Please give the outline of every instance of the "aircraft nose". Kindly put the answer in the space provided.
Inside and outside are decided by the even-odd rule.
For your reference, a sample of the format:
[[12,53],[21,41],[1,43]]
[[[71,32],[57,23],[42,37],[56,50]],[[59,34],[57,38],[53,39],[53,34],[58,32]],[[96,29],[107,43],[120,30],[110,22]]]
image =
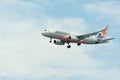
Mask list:
[[41,35],[46,36],[46,32],[47,34],[46,30],[47,31],[45,28],[44,32],[41,33]]
[[48,36],[48,34],[49,33],[45,32],[40,33],[44,36]]
[[45,33],[44,32],[40,33],[44,36],[45,36]]

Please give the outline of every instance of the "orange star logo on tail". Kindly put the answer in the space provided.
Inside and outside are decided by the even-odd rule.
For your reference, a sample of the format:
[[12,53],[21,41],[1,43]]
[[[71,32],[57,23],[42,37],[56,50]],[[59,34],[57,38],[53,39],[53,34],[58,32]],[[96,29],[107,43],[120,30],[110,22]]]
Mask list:
[[106,26],[105,27],[102,31],[101,34],[102,32],[103,38],[106,34],[106,32],[108,28],[108,25]]

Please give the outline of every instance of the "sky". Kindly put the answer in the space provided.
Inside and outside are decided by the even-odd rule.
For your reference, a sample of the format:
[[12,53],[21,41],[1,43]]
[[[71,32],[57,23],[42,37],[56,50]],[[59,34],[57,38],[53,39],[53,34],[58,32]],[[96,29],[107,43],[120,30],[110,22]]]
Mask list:
[[[120,80],[120,42],[119,31],[120,33],[120,1],[118,0],[62,0],[0,0],[0,80]],[[66,46],[68,45],[62,46],[58,46],[54,44],[49,44],[49,38],[43,37],[40,33],[45,29],[55,29],[74,32],[75,33],[83,34],[96,31],[102,29],[105,25],[109,25],[106,37],[114,37],[115,39],[106,44],[96,45],[84,45],[78,46],[75,44],[71,44],[72,48],[67,50]]]

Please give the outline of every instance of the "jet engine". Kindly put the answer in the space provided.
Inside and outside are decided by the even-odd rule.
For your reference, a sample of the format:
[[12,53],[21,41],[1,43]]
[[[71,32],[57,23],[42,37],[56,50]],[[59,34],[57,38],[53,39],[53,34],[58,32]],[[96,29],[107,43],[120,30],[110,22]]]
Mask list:
[[59,45],[64,45],[65,43],[65,42],[58,40],[54,40],[54,44]]

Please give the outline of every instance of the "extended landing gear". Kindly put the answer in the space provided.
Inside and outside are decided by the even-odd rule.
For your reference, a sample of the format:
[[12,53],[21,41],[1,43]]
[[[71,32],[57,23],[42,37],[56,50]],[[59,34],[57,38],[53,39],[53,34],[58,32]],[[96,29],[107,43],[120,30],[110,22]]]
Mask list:
[[68,44],[67,48],[71,48],[70,44],[69,46]]
[[49,43],[52,43],[52,39],[51,37]]
[[49,43],[52,43],[52,41],[49,41]]
[[71,48],[71,46],[69,44],[69,42],[67,48]]
[[77,46],[80,46],[81,44],[82,43],[77,43]]

